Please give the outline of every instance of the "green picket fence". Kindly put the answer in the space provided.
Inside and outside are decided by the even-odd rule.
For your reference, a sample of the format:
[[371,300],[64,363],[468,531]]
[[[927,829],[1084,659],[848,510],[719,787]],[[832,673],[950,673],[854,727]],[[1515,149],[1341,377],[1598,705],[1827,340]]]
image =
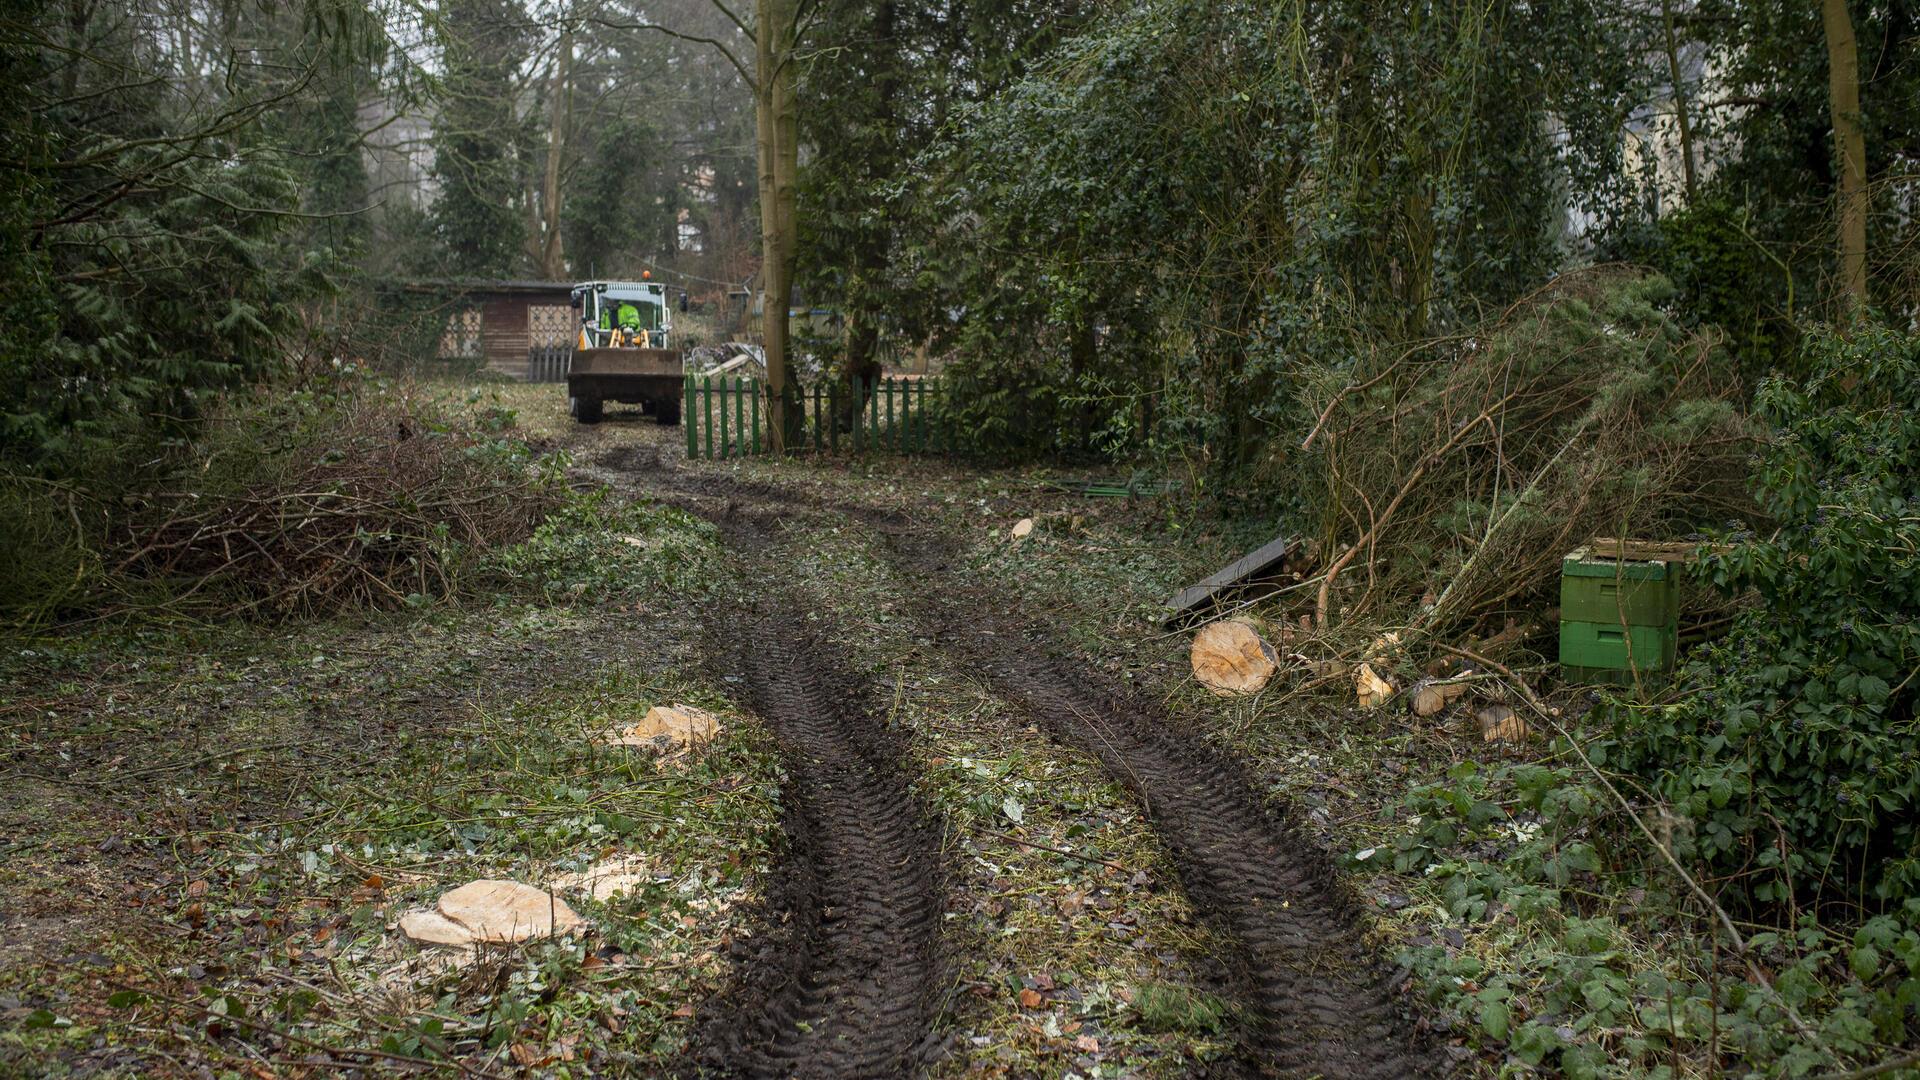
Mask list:
[[739,376],[687,376],[685,380],[682,419],[689,458],[727,458],[762,453],[760,407],[761,392],[756,379]]
[[[942,408],[945,390],[939,379],[885,377],[855,381],[851,387],[827,380],[801,389],[801,437],[788,449],[821,452],[849,452],[951,453],[955,447],[954,434]],[[762,453],[766,444],[761,429],[761,386],[755,379],[737,376],[690,376],[686,378],[683,416],[689,457],[715,459]]]

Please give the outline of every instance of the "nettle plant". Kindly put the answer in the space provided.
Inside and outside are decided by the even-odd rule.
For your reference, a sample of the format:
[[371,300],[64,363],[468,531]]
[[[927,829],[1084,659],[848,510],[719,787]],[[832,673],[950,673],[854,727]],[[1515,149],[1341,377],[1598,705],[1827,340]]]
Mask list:
[[1805,343],[1805,380],[1769,379],[1757,394],[1756,409],[1775,434],[1754,462],[1754,495],[1775,528],[1765,537],[1736,530],[1730,546],[1703,559],[1698,570],[1718,588],[1755,597],[1725,638],[1703,652],[1687,671],[1687,695],[1675,706],[1618,710],[1616,730],[1624,766],[1642,774],[1676,814],[1675,853],[1702,861],[1760,904],[1842,901],[1887,908],[1920,893],[1920,562],[1920,337],[1863,325],[1848,334],[1815,333]]

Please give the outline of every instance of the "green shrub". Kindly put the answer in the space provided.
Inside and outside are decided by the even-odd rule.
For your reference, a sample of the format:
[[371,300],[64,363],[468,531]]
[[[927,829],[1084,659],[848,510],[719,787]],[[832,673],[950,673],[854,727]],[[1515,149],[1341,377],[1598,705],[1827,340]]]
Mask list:
[[1688,668],[1683,701],[1670,707],[1618,709],[1617,733],[1624,765],[1643,775],[1682,818],[1674,839],[1678,855],[1703,861],[1760,902],[1837,898],[1891,902],[1920,895],[1920,622],[1920,337],[1865,326],[1848,336],[1820,332],[1806,342],[1804,380],[1770,379],[1758,393],[1758,411],[1776,432],[1752,469],[1755,496],[1778,528],[1765,537],[1736,532],[1733,547],[1706,559],[1701,570],[1717,587],[1757,598],[1728,634]]
[[648,502],[619,502],[605,488],[577,494],[555,510],[525,542],[504,549],[488,559],[486,567],[492,577],[506,584],[533,587],[550,599],[592,601],[641,597],[651,592],[693,589],[716,580],[723,566],[715,527],[680,510]]
[[[1705,1064],[1700,1074],[1713,1075],[1735,1059],[1745,1066],[1731,1075],[1799,1076],[1882,1057],[1910,1039],[1920,1001],[1920,899],[1853,925],[1827,925],[1805,912],[1789,928],[1748,933],[1749,956],[1761,967],[1746,967],[1708,927],[1681,913],[1690,906],[1667,870],[1584,767],[1553,763],[1482,766],[1470,761],[1455,766],[1444,781],[1417,787],[1407,799],[1418,826],[1396,842],[1395,868],[1437,883],[1447,919],[1482,941],[1412,942],[1398,958],[1417,973],[1430,1001],[1449,1014],[1470,1041],[1531,1066],[1555,1066],[1568,1077],[1655,1075],[1681,1058]],[[1554,758],[1565,760],[1569,747],[1556,741]]]

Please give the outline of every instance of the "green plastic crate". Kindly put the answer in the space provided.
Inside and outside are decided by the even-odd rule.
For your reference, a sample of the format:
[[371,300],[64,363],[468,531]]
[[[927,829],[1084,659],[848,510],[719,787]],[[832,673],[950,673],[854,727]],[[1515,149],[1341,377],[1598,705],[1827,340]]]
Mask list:
[[1569,681],[1631,683],[1636,670],[1643,676],[1668,672],[1674,667],[1678,634],[1678,575],[1665,561],[1624,561],[1600,557],[1583,548],[1567,555],[1562,564],[1560,662]]

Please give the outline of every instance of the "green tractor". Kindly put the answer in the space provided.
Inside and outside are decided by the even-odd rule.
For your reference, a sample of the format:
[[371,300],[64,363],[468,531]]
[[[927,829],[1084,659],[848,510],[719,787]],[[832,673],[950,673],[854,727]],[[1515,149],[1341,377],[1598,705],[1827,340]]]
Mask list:
[[679,424],[684,371],[682,351],[671,346],[672,316],[668,286],[647,280],[637,282],[599,281],[583,283],[572,288],[570,303],[579,314],[579,329],[568,377],[569,411],[575,420],[585,425],[600,422],[606,401],[642,405],[662,426]]

